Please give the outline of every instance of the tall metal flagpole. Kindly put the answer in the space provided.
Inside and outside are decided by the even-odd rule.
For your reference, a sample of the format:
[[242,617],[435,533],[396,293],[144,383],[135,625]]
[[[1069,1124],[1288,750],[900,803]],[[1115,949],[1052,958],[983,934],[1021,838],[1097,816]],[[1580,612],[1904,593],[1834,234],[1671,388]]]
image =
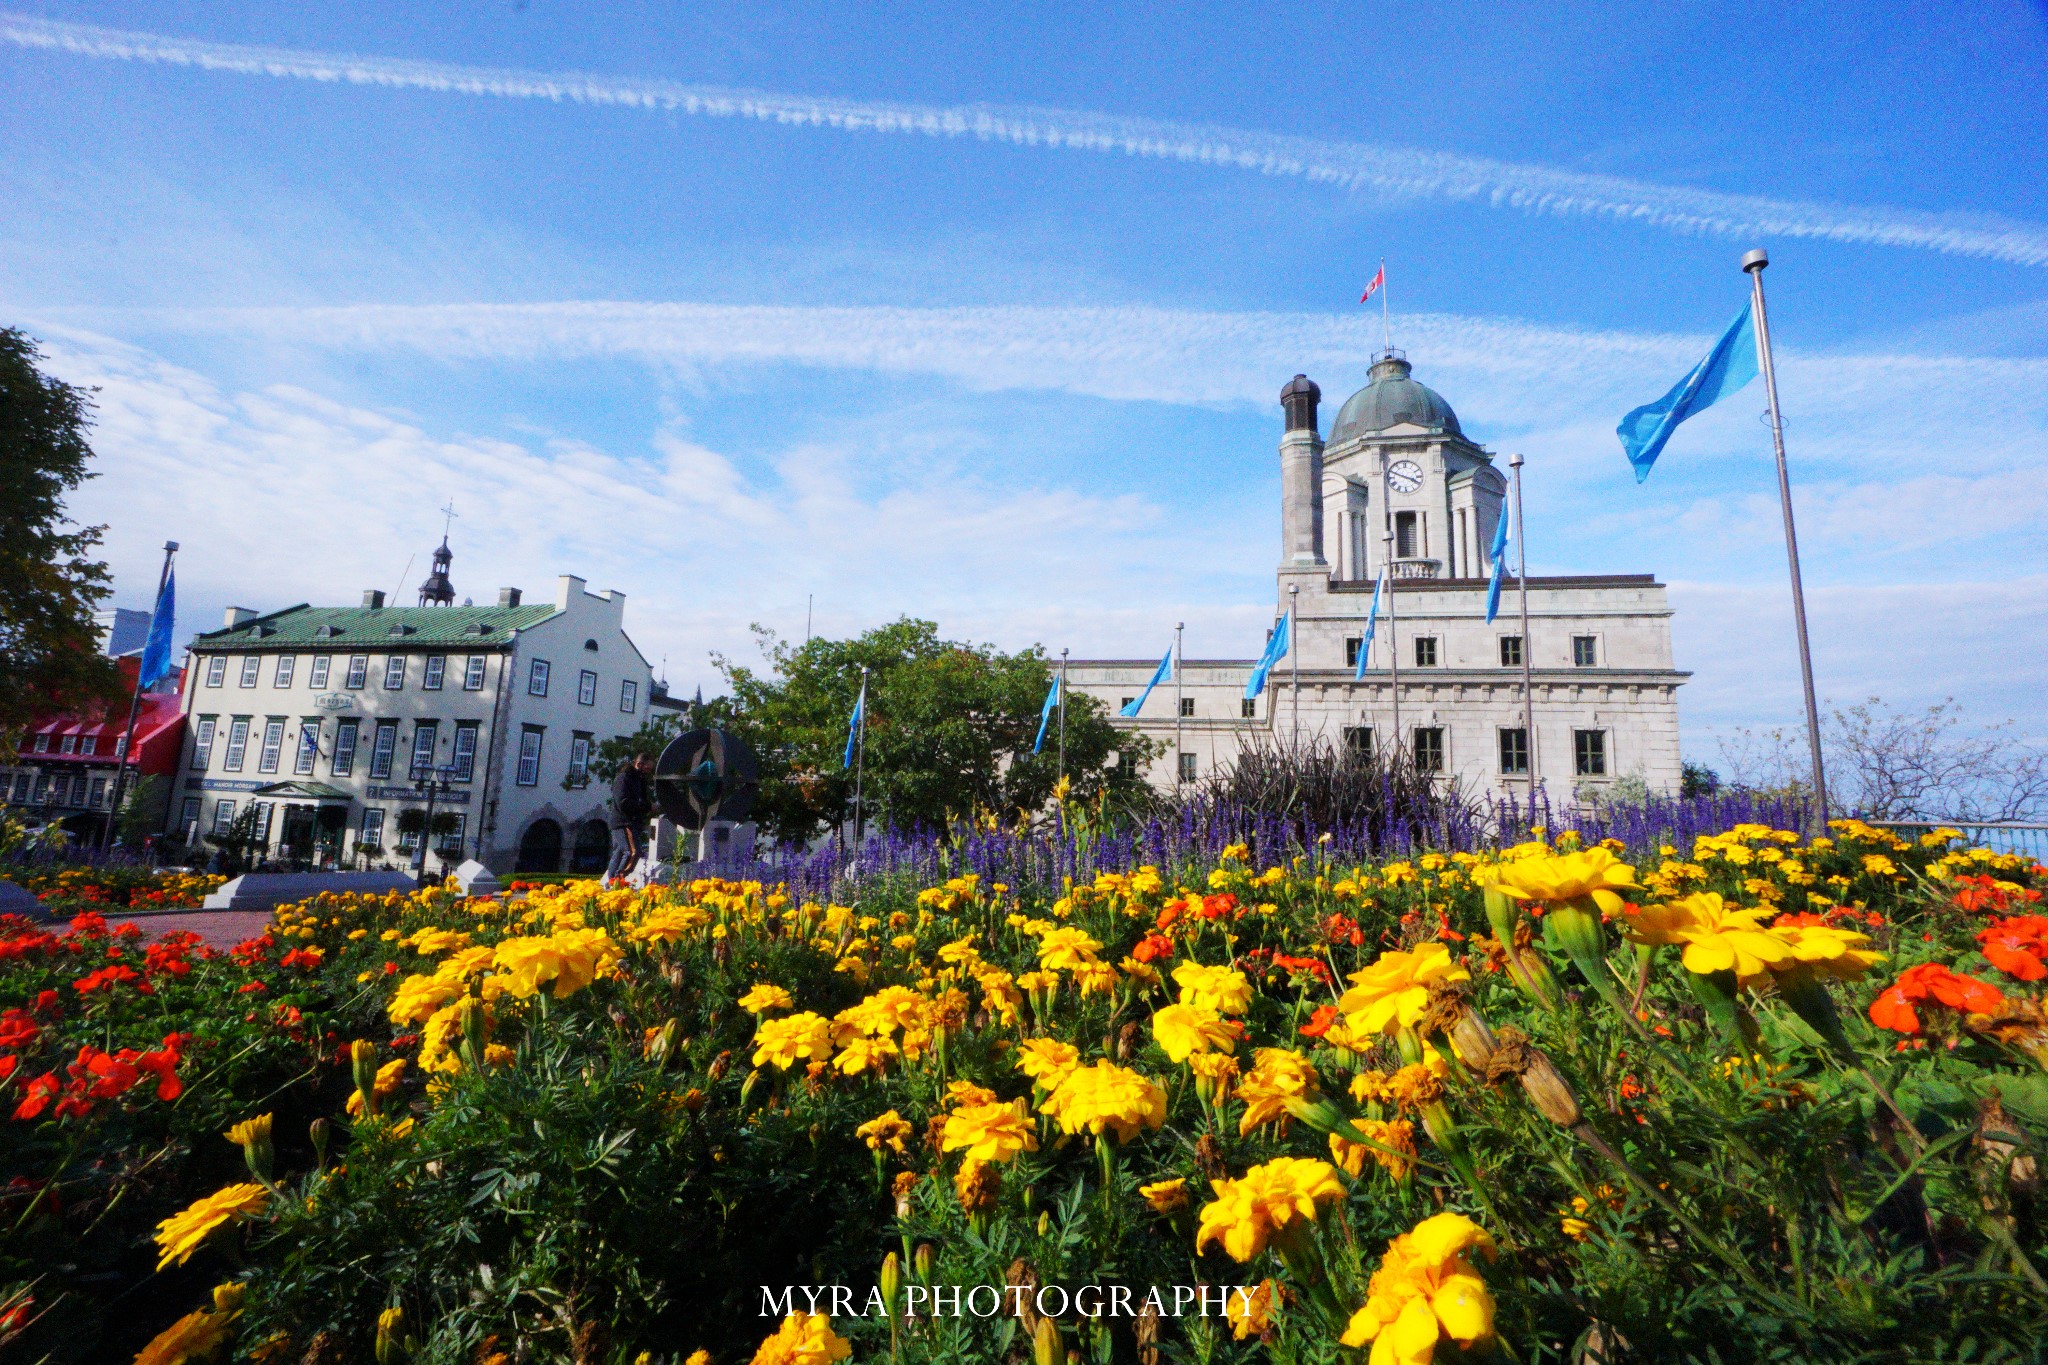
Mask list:
[[1533,718],[1532,660],[1533,646],[1530,626],[1527,585],[1526,528],[1523,509],[1522,486],[1523,455],[1516,453],[1509,460],[1513,478],[1515,531],[1518,561],[1517,573],[1521,623],[1520,655],[1524,698],[1526,751],[1529,791],[1529,814],[1533,822],[1538,782],[1537,734]]
[[[107,821],[100,841],[101,847],[110,847],[114,836],[114,829],[120,815],[129,763],[133,762],[132,753],[144,681],[141,666],[148,653],[145,641],[144,658],[138,658],[137,678],[123,739],[117,750],[115,775]],[[180,547],[176,541],[166,541],[164,547],[164,558],[160,576],[158,592],[153,602],[152,612],[161,607],[164,585],[168,580],[174,556]],[[152,614],[152,634],[156,625]]]
[[1383,312],[1383,350],[1391,350],[1389,309],[1386,278],[1384,272],[1384,258],[1380,260],[1379,275],[1381,282],[1380,290],[1382,294]]
[[1298,636],[1299,625],[1297,617],[1299,585],[1289,585],[1290,599],[1287,622],[1289,633],[1288,649],[1290,662],[1290,681],[1293,743],[1298,746],[1300,738],[1300,723],[1299,708],[1300,692],[1299,673],[1300,643]]
[[1183,649],[1182,645],[1184,622],[1177,622],[1174,655],[1175,711],[1175,780],[1177,785],[1181,782],[1184,765],[1183,755]]
[[856,857],[861,846],[863,818],[863,792],[865,741],[867,714],[865,702],[865,688],[869,671],[867,666],[862,666],[859,699],[859,722],[856,734],[856,788],[854,800],[854,844]]
[[1827,827],[1827,799],[1818,714],[1794,518],[1762,282],[1762,271],[1769,265],[1766,251],[1754,248],[1742,257],[1742,268],[1752,279],[1753,316],[1759,365],[1764,374],[1782,510],[1810,748],[1816,835]]
[[1059,690],[1057,703],[1059,732],[1058,745],[1058,775],[1063,781],[1065,774],[1065,717],[1067,666],[1069,650],[1063,647],[1061,654],[1061,661],[1059,677]]
[[1381,453],[1383,508],[1383,565],[1387,578],[1387,642],[1390,662],[1393,740],[1393,754],[1396,762],[1403,751],[1399,696],[1399,657],[1395,607],[1397,582],[1394,553],[1395,549],[1391,502],[1391,489],[1388,454],[1383,449]]

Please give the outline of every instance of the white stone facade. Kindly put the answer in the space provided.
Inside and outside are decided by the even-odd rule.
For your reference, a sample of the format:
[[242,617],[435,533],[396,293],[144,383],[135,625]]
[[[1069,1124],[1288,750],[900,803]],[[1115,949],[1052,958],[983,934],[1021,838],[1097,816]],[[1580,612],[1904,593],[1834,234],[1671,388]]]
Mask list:
[[305,860],[319,842],[315,831],[321,809],[344,811],[341,854],[411,863],[414,840],[400,835],[399,812],[427,806],[427,792],[414,775],[431,766],[451,778],[434,807],[460,816],[460,831],[432,839],[432,867],[474,856],[499,872],[602,868],[608,788],[589,779],[588,765],[603,740],[636,731],[658,700],[652,670],[623,628],[624,593],[588,594],[583,578],[564,575],[551,604],[524,604],[517,590],[504,590],[496,607],[387,607],[375,592],[357,609],[294,607],[262,615],[233,607],[227,626],[193,641],[186,700],[186,735],[169,816],[173,834],[213,833],[251,802],[263,808],[264,846],[273,853]]
[[[1527,586],[1530,639],[1523,641],[1518,580],[1507,575],[1496,621],[1485,622],[1490,543],[1508,496],[1508,483],[1490,453],[1465,438],[1449,405],[1410,376],[1405,359],[1390,353],[1373,366],[1373,382],[1343,406],[1326,449],[1315,420],[1318,391],[1300,376],[1282,393],[1289,426],[1282,440],[1282,548],[1275,615],[1295,610],[1293,646],[1255,702],[1243,698],[1255,660],[1185,660],[1174,683],[1157,688],[1136,720],[1119,721],[1167,746],[1149,775],[1158,784],[1207,774],[1251,743],[1314,737],[1384,749],[1396,733],[1414,762],[1452,776],[1472,795],[1527,795],[1533,775],[1555,800],[1634,776],[1654,792],[1675,793],[1681,778],[1676,691],[1688,675],[1674,668],[1665,588],[1650,575],[1531,578]],[[1070,662],[1068,684],[1116,710],[1143,691],[1157,657]],[[1378,576],[1388,565],[1390,586],[1362,681],[1354,663]],[[1527,647],[1535,733],[1530,745],[1520,649]]]

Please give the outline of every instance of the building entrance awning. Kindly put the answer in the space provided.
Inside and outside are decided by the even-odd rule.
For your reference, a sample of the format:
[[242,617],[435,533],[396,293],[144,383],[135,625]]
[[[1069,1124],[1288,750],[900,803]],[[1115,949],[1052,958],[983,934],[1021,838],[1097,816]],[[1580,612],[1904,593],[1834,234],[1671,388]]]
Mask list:
[[346,803],[353,800],[352,794],[346,790],[316,781],[291,780],[258,787],[251,796],[276,799]]

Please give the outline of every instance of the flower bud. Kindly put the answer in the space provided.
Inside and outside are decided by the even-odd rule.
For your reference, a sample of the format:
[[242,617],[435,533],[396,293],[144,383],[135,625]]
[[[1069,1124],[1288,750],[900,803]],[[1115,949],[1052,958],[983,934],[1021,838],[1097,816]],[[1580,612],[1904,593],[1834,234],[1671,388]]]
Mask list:
[[1034,1334],[1033,1345],[1032,1365],[1065,1365],[1066,1356],[1059,1329],[1055,1321],[1049,1318],[1041,1318]]
[[902,1279],[900,1262],[897,1254],[892,1251],[885,1258],[881,1268],[879,1284],[887,1314],[893,1320],[897,1315]]
[[359,1039],[351,1045],[351,1055],[355,1085],[362,1102],[363,1111],[374,1118],[379,1112],[376,1091],[377,1053],[375,1044],[367,1040]]
[[314,1119],[309,1125],[309,1137],[314,1149],[316,1158],[316,1169],[324,1168],[331,1132],[331,1122],[323,1117]]
[[266,1184],[270,1183],[274,1154],[272,1135],[273,1116],[268,1113],[236,1124],[222,1136],[241,1146],[248,1169],[257,1180]]
[[378,1316],[374,1347],[374,1355],[378,1365],[397,1365],[407,1354],[402,1335],[404,1320],[403,1307],[394,1306],[382,1310]]
[[928,1243],[920,1243],[916,1249],[913,1259],[913,1264],[918,1280],[923,1283],[930,1283],[934,1255],[932,1246]]

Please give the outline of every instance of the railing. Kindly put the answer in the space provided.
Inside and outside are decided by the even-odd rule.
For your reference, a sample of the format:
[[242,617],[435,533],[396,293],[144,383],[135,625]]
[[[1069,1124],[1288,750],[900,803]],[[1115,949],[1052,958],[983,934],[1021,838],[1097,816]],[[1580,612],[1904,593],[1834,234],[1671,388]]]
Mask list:
[[1872,820],[1865,822],[1873,826],[1916,835],[1939,827],[1959,830],[1969,844],[2004,852],[2026,854],[2048,863],[2048,823],[2020,822],[1973,822],[1958,820]]
[[1441,561],[1435,559],[1413,558],[1396,558],[1393,563],[1394,567],[1394,577],[1398,579],[1434,579],[1438,577],[1441,569]]

